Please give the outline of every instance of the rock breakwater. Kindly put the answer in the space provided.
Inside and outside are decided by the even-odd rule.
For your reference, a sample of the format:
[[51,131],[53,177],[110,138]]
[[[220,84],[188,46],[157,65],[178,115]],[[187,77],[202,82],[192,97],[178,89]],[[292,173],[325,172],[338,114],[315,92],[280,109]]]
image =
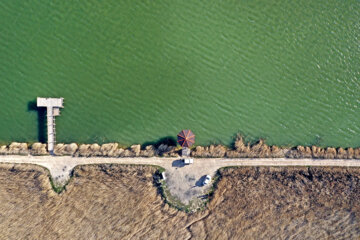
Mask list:
[[[255,143],[245,143],[242,136],[238,135],[235,140],[232,148],[221,145],[197,146],[192,148],[191,153],[191,157],[238,158],[315,158],[338,159],[360,159],[360,148],[340,148],[328,147],[324,148],[316,146],[301,146],[291,147],[269,146],[261,139]],[[96,143],[92,144],[82,144],[72,143],[68,144],[60,143],[55,145],[54,155],[59,156],[92,157],[152,157],[156,156],[165,157],[181,157],[181,147],[171,146],[166,144],[141,146],[142,145],[133,145],[127,148],[120,147],[118,143],[107,143],[100,145]],[[0,146],[0,155],[49,155],[46,144],[40,143],[33,143],[33,144],[13,142],[9,145],[4,145]]]

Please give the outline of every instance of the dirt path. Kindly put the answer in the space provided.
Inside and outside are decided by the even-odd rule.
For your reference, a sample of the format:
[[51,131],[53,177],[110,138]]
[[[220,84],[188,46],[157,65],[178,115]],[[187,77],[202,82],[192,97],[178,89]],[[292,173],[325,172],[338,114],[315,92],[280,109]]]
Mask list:
[[329,166],[352,167],[360,167],[360,160],[348,159],[299,159],[277,158],[253,158],[237,159],[215,158],[195,158],[193,164],[184,166],[179,158],[160,158],[156,157],[150,158],[105,158],[101,157],[91,158],[83,158],[66,156],[62,157],[44,156],[16,156],[10,155],[8,156],[0,156],[0,163],[24,163],[41,165],[47,168],[56,182],[60,184],[67,181],[73,168],[77,165],[90,164],[115,163],[120,164],[144,164],[161,166],[166,169],[167,185],[171,194],[179,198],[182,202],[187,204],[190,200],[202,195],[208,190],[209,186],[202,186],[202,180],[204,175],[214,175],[219,168],[229,166]]

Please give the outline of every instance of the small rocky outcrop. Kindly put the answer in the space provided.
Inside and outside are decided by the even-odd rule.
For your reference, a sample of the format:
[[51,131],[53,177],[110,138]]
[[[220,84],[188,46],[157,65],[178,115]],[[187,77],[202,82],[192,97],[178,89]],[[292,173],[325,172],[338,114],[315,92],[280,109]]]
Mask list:
[[179,157],[180,155],[178,149],[174,146],[168,146],[168,147],[167,151],[163,153],[163,156],[166,157]]
[[204,156],[205,148],[201,146],[195,146],[197,147],[193,150],[192,150],[190,154],[192,155],[190,156],[197,157],[202,157]]
[[100,151],[103,157],[104,156],[113,157],[117,157],[118,152],[117,151],[118,147],[118,143],[105,143],[107,144],[102,144],[100,150]]
[[78,152],[74,155],[82,157],[87,157],[91,156],[91,151],[89,150],[90,148],[90,144],[81,144],[79,147]]
[[270,149],[271,153],[271,157],[278,157],[276,158],[284,157],[284,154],[282,149],[277,146],[271,146],[271,151]]
[[354,151],[354,158],[359,159],[360,159],[360,148],[356,148]]
[[226,153],[227,149],[222,145],[210,145],[209,150],[208,148],[209,154],[209,156],[212,157],[224,157]]
[[78,149],[77,152],[74,145],[73,151],[75,150],[76,152],[72,155],[76,156],[83,157],[124,157],[124,149],[120,148],[118,148],[118,143],[108,143],[100,145],[96,143],[92,144],[81,144]]
[[308,146],[306,146],[304,152],[303,153],[303,157],[306,158],[311,158],[312,156],[312,151],[310,147]]
[[8,149],[7,145],[4,145],[0,146],[0,153],[1,155],[5,155],[8,154]]
[[160,144],[156,150],[156,155],[162,156],[166,153],[170,151],[171,149],[168,145],[164,144]]
[[166,144],[160,144],[155,151],[155,155],[166,157],[179,157],[179,154],[177,148],[174,146],[170,146]]
[[70,155],[74,155],[78,149],[78,145],[76,143],[73,143],[69,144],[65,144],[65,153]]
[[141,147],[141,145],[137,144],[139,145],[133,145],[130,147],[131,151],[134,155],[135,157],[136,155],[136,157],[140,155]]
[[270,147],[266,144],[265,144],[264,140],[260,139],[257,144],[256,144],[251,147],[250,156],[250,157],[254,157],[265,158],[270,156],[271,154]]
[[325,150],[323,148],[315,146],[312,146],[311,148],[312,152],[312,156],[315,158],[324,158],[325,152]]
[[151,157],[155,156],[156,150],[156,149],[153,145],[150,145],[146,146],[144,150],[141,150],[140,155],[140,156],[145,157]]
[[243,157],[240,152],[233,150],[230,150],[226,151],[226,157],[229,158],[239,158]]
[[342,159],[348,158],[348,152],[344,149],[340,147],[340,148],[337,149],[337,158]]
[[91,144],[89,148],[90,155],[93,156],[102,156],[101,147],[99,144],[95,143],[93,144]]
[[126,149],[120,154],[120,157],[134,157],[135,156],[134,152],[130,151],[132,150]]
[[206,147],[198,146],[193,150],[191,152],[191,156],[196,157],[225,157],[223,156],[227,155],[227,150],[225,146],[221,145],[211,145]]
[[352,148],[348,148],[347,151],[347,158],[350,159],[354,158],[354,149]]
[[23,143],[13,142],[9,145],[8,150],[8,154],[23,155],[25,155],[29,154],[28,147],[27,143]]
[[56,144],[54,148],[54,154],[59,156],[64,155],[63,153],[65,149],[65,144],[61,143],[57,144]]
[[292,148],[287,152],[285,156],[288,158],[300,158],[301,156],[301,151],[304,151],[305,150],[303,146],[297,146],[296,148]]
[[[270,158],[268,157],[280,158],[284,157],[291,158],[306,158],[351,159],[353,158],[360,159],[360,148],[338,148],[330,147],[324,148],[316,146],[299,146],[290,148],[286,147],[270,146],[266,144],[264,140],[260,139],[256,144],[245,143],[242,135],[238,135],[235,140],[234,147],[230,149],[222,145],[197,146],[191,150],[191,156],[196,157],[220,158],[224,157],[231,158]],[[118,143],[107,143],[100,145],[96,143],[92,144],[82,144],[79,146],[75,143],[68,144],[60,143],[55,145],[54,154],[60,156],[64,155],[81,157],[151,157],[155,156],[166,157],[179,157],[181,149],[174,146],[163,143],[157,147],[154,145],[148,145],[143,150],[139,144],[133,145],[126,149],[120,148]],[[36,155],[48,155],[47,145],[39,142],[32,144],[29,148],[27,143],[22,143],[14,142],[9,145],[4,145],[0,146],[0,155],[25,155],[29,154]]]
[[240,155],[244,157],[246,156],[247,157],[251,151],[250,146],[249,144],[245,145],[243,138],[241,135],[238,135],[236,139],[234,144],[235,150],[236,151],[243,154]]
[[329,147],[327,148],[326,148],[324,157],[329,159],[333,159],[337,157],[337,152],[335,148]]
[[47,155],[49,154],[47,150],[47,144],[43,144],[43,143],[38,142],[31,145],[30,153],[33,155]]
[[56,146],[54,148],[54,154],[60,156],[69,155],[71,156],[75,154],[78,148],[78,145],[75,143],[68,144],[58,143],[60,144],[56,144]]

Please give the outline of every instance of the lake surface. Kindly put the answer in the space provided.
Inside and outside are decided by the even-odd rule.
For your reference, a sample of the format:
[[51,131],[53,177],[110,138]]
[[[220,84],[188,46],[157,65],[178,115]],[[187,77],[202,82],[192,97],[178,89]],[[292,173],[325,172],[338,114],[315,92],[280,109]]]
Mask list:
[[174,136],[182,129],[190,127],[196,135],[196,144],[222,143],[230,144],[235,134],[240,132],[249,140],[265,138],[269,144],[288,145],[305,144],[316,144],[324,146],[360,146],[360,2],[356,0],[286,1],[278,0],[260,1],[150,1],[0,1],[0,142],[21,141],[39,141],[38,114],[31,103],[37,97],[65,97],[65,107],[57,121],[57,142],[118,142],[124,145],[156,141],[161,137]]

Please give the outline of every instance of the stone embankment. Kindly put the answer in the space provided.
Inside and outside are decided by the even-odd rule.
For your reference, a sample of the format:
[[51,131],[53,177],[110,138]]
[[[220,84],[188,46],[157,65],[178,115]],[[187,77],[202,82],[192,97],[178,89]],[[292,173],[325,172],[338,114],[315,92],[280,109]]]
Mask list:
[[351,159],[353,158],[360,159],[360,148],[335,148],[331,147],[323,148],[315,146],[280,147],[276,146],[270,146],[266,144],[264,140],[259,140],[256,144],[245,143],[242,137],[238,136],[235,141],[233,150],[225,147],[226,146],[218,145],[211,145],[206,147],[200,146],[195,147],[191,152],[192,156],[197,157],[216,157],[239,158],[317,158],[336,159],[334,158],[343,159]]
[[[360,148],[335,148],[331,147],[323,148],[315,146],[280,147],[267,145],[263,139],[254,144],[246,143],[240,135],[235,140],[233,149],[222,145],[198,146],[194,147],[191,152],[191,157],[216,158],[220,158],[224,157],[229,158],[300,158],[353,159],[360,159]],[[119,143],[108,143],[100,145],[96,143],[92,144],[79,144],[74,143],[68,144],[60,144],[55,145],[54,154],[60,156],[91,157],[152,157],[156,156],[169,157],[179,157],[181,149],[175,146],[170,146],[162,143],[158,146],[150,145],[143,147],[140,145],[133,145],[128,148],[119,147]],[[14,142],[9,145],[0,146],[0,155],[48,155],[47,144],[37,143],[30,145],[26,143],[20,143]]]
[[[174,146],[170,146],[162,144],[157,147],[151,145],[147,146],[142,149],[140,145],[133,145],[128,148],[121,148],[118,143],[108,143],[100,145],[96,143],[92,144],[81,144],[79,145],[75,143],[68,144],[64,144],[60,143],[55,145],[54,151],[54,155],[61,156],[88,157],[152,157],[156,156],[171,157],[179,157],[179,149]],[[0,155],[32,155],[36,156],[45,155],[49,155],[49,152],[47,150],[47,144],[38,143],[34,143],[30,145],[23,143],[14,142],[9,145],[0,146]]]

